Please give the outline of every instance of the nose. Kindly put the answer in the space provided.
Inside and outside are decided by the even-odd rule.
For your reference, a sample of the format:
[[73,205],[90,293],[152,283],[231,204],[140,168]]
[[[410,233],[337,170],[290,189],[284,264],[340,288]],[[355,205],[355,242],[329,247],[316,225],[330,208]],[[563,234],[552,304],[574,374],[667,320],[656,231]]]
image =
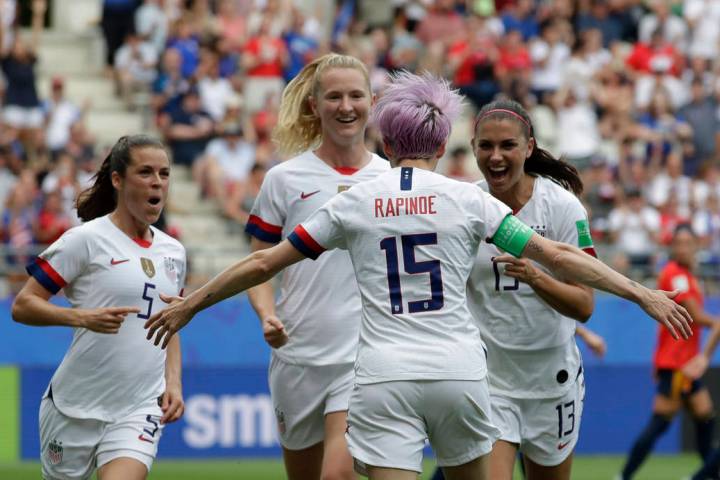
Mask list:
[[492,149],[490,157],[491,160],[502,160],[502,155],[501,150],[499,146],[496,146],[492,148]]
[[341,100],[340,107],[339,107],[341,111],[345,112],[352,111],[353,108],[350,100],[349,96],[343,96]]

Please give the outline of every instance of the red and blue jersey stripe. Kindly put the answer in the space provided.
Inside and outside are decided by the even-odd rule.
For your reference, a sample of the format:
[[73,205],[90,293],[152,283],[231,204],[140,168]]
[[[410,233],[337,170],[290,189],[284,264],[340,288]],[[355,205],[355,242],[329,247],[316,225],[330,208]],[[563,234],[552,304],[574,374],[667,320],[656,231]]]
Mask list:
[[59,273],[44,259],[38,256],[35,261],[27,265],[26,271],[40,283],[46,289],[54,295],[68,284]]
[[326,249],[317,243],[301,225],[298,225],[288,237],[288,241],[299,251],[305,256],[314,260],[318,258]]
[[250,215],[245,230],[248,234],[260,240],[270,243],[278,243],[281,241],[282,227],[271,224],[264,221],[259,217],[255,215]]

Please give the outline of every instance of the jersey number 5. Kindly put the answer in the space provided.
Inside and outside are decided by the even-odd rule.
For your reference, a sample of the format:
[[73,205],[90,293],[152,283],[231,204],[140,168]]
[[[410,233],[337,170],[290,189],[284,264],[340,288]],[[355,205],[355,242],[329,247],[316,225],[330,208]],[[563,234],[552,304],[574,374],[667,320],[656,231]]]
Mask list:
[[[428,273],[430,277],[431,299],[408,302],[408,313],[414,313],[432,311],[441,309],[444,303],[443,287],[440,260],[432,260],[417,262],[415,258],[415,246],[422,245],[437,245],[437,233],[426,233],[422,234],[402,235],[401,240],[403,260],[405,273],[410,274]],[[390,293],[391,313],[396,315],[404,312],[400,280],[397,241],[396,237],[386,237],[380,243],[380,248],[385,251],[389,292]]]
[[149,295],[149,290],[157,288],[155,285],[149,283],[145,283],[143,292],[142,299],[148,301],[147,309],[147,313],[144,314],[140,313],[137,316],[138,318],[143,319],[149,319],[152,313],[153,297]]

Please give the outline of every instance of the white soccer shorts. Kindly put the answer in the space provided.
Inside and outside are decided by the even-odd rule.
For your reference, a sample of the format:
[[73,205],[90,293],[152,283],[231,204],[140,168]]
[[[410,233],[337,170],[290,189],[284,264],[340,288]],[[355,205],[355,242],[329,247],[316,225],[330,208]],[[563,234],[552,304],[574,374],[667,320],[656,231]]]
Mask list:
[[273,406],[277,420],[279,439],[282,446],[289,450],[302,450],[320,442],[324,439],[325,415],[335,412],[347,411],[354,378],[354,367],[352,363],[322,366],[307,366],[290,364],[273,355],[269,369],[269,382]]
[[585,392],[584,374],[581,369],[576,378],[575,384],[563,397],[548,399],[519,399],[491,393],[492,411],[492,419],[502,432],[500,439],[512,443],[518,444],[520,451],[532,461],[543,466],[558,466],[572,453],[578,440]]
[[380,383],[356,385],[351,396],[346,438],[358,472],[365,475],[365,466],[393,468],[421,472],[423,449],[427,438],[435,452],[439,466],[455,466],[462,465],[490,452],[500,432],[490,420],[490,401],[487,380],[474,381],[442,380],[407,381],[392,381]]
[[164,426],[160,421],[162,413],[160,408],[145,407],[114,422],[107,422],[91,419],[78,419],[66,416],[56,408],[52,400],[46,396],[41,402],[39,419],[40,423],[41,461],[43,478],[47,480],[65,480],[86,479],[91,477],[95,469],[117,458],[124,457],[134,458],[144,464],[150,470],[157,452],[158,445]]

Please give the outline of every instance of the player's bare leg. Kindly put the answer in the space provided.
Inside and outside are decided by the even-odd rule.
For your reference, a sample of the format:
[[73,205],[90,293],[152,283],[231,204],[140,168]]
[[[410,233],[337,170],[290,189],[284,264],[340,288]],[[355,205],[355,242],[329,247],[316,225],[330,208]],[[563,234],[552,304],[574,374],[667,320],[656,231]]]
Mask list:
[[307,480],[320,479],[323,456],[323,443],[321,442],[302,450],[290,450],[283,447],[283,457],[288,480]]
[[518,445],[502,440],[498,440],[493,446],[492,452],[489,455],[489,466],[490,478],[494,480],[512,480],[513,476],[514,466],[517,457]]
[[446,467],[442,467],[446,480],[480,480],[491,479],[495,480],[495,477],[489,476],[489,471],[490,455],[488,454],[479,457],[467,463],[458,466]]
[[357,478],[354,472],[353,465],[353,460],[349,452],[345,437],[345,433],[347,428],[347,411],[331,412],[325,416],[324,444],[324,453],[322,463],[322,480],[351,480]]
[[368,478],[371,480],[417,480],[419,476],[417,472],[409,470],[391,468],[368,466],[367,467]]
[[536,463],[529,459],[527,456],[523,455],[526,470],[527,480],[569,480],[571,477],[571,471],[573,458],[573,454],[570,454],[561,464],[554,466],[543,466]]
[[126,457],[120,457],[109,462],[100,467],[97,471],[98,480],[145,480],[148,474],[147,467],[141,462],[135,459]]
[[688,397],[685,402],[688,409],[694,418],[703,418],[712,416],[714,409],[713,403],[707,388],[702,388]]

